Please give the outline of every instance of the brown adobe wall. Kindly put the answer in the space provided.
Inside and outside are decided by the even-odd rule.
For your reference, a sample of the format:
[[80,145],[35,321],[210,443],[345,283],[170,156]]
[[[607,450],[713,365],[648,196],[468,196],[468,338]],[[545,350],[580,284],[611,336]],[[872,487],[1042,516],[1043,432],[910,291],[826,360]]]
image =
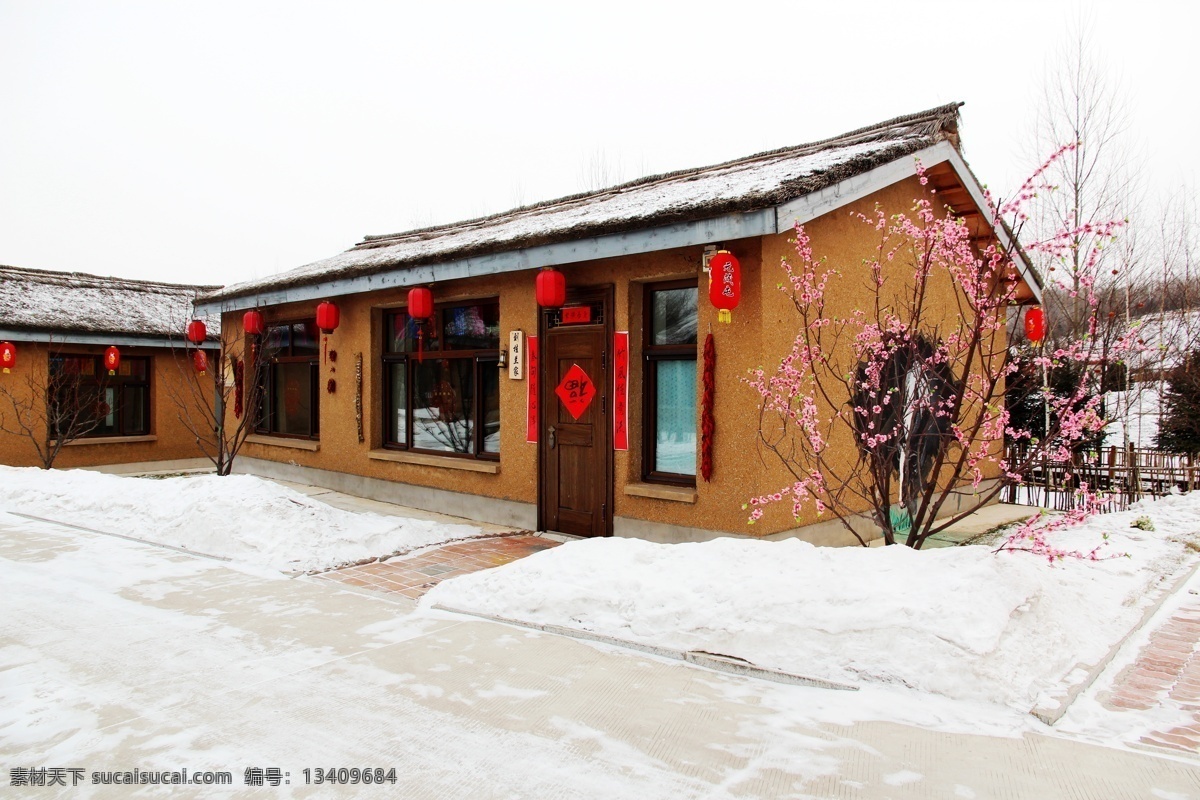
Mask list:
[[[750,362],[758,334],[755,297],[745,298],[731,325],[715,325],[716,313],[706,301],[707,280],[700,272],[702,248],[696,247],[596,261],[562,267],[570,287],[614,285],[614,330],[630,330],[630,450],[614,454],[614,515],[715,530],[733,530],[743,519],[741,488],[754,482],[756,466],[736,440],[749,435],[748,415],[734,413],[745,388],[735,384]],[[492,474],[371,459],[369,453],[382,447],[382,317],[384,308],[406,303],[407,288],[334,298],[342,312],[340,326],[328,339],[328,350],[337,351],[337,362],[321,362],[320,442],[318,452],[253,442],[243,447],[243,456],[532,504],[537,500],[537,445],[524,441],[528,380],[511,381],[505,373],[500,382],[501,444],[500,472]],[[710,322],[717,342],[717,468],[711,485],[700,481],[695,504],[625,495],[626,484],[640,484],[641,390],[641,283],[698,277],[701,295],[699,360]],[[502,347],[513,328],[536,334],[538,309],[533,294],[534,270],[437,284],[434,288],[435,302],[499,297]],[[727,243],[742,261],[744,284],[758,280],[758,240]],[[363,353],[363,424],[366,441],[359,444],[354,413],[354,366],[356,354]],[[265,309],[267,323],[313,317],[317,301]],[[240,335],[241,312],[226,315],[223,324]],[[332,395],[323,390],[330,376],[337,380],[337,391]]]
[[[62,447],[53,465],[57,468],[68,468],[197,458],[202,456],[192,437],[178,419],[179,408],[171,397],[171,386],[182,386],[180,368],[192,370],[191,362],[185,355],[180,363],[169,348],[137,346],[121,346],[122,357],[150,357],[152,373],[150,384],[151,428],[152,441],[117,441],[100,437],[79,439]],[[50,351],[48,344],[17,341],[18,355],[16,368],[9,374],[0,374],[0,380],[22,399],[31,393],[25,378],[32,374],[44,376]],[[0,463],[11,466],[42,466],[29,438],[0,432]],[[53,350],[65,354],[100,355],[106,350],[102,345],[56,345]],[[0,396],[0,415],[10,419],[13,412],[7,400]]]

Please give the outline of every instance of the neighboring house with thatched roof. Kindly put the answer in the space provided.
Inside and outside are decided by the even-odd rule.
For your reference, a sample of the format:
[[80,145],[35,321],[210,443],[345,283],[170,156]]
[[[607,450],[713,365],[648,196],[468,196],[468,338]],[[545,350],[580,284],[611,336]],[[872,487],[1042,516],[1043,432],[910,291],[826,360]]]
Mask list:
[[[790,346],[797,325],[789,300],[776,289],[796,222],[805,224],[816,251],[835,254],[843,264],[858,264],[876,243],[862,225],[849,225],[849,211],[908,210],[920,192],[914,161],[920,159],[941,200],[983,240],[1008,237],[989,225],[982,189],[959,154],[957,103],[881,123],[820,142],[782,149],[708,167],[671,173],[461,223],[367,238],[344,253],[291,271],[218,289],[199,298],[198,310],[223,316],[223,327],[239,336],[245,312],[256,310],[265,318],[266,351],[272,353],[258,433],[245,448],[235,468],[339,488],[431,510],[579,535],[627,535],[685,541],[745,530],[744,498],[782,484],[781,472],[756,456],[758,417],[753,396],[738,380],[749,368],[776,363]],[[741,264],[741,303],[725,326],[707,299],[706,263],[715,251],[729,250]],[[699,480],[702,379],[697,346],[711,330],[716,350],[711,481]],[[538,309],[534,282],[543,267],[559,270],[567,283],[566,309]],[[340,309],[340,324],[324,337],[317,331],[317,305],[325,301]],[[1028,264],[1021,264],[1020,299],[1033,300],[1041,290]],[[433,307],[426,318],[423,299],[408,292],[416,286],[431,289]]]
[[[54,465],[66,467],[172,461],[200,456],[193,439],[179,423],[178,410],[169,390],[181,382],[181,370],[194,368],[181,334],[192,315],[195,296],[219,287],[173,284],[103,277],[77,272],[61,272],[0,266],[0,342],[16,359],[0,376],[0,429],[0,463],[16,466],[37,465],[40,460],[28,436],[15,432],[22,421],[37,428],[30,435],[45,440],[45,403],[38,398],[52,385],[64,405],[75,401],[66,398],[86,398],[89,414],[79,428],[87,430],[60,450]],[[119,362],[111,375],[106,367],[105,353],[115,347]],[[208,348],[217,347],[216,319],[210,326]]]

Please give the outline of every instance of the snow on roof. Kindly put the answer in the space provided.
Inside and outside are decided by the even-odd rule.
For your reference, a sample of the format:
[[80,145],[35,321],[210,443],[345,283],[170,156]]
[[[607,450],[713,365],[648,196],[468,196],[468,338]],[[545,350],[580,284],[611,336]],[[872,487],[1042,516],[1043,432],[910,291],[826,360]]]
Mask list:
[[811,193],[957,135],[959,102],[880,123],[818,142],[776,150],[712,166],[649,177],[599,191],[567,197],[474,220],[382,236],[370,236],[342,254],[272,276],[231,285],[201,297],[204,302],[249,296],[266,291],[481,255],[773,207]]
[[[41,332],[100,333],[161,337],[181,335],[186,322],[192,318],[192,304],[197,294],[219,288],[215,286],[184,285],[104,277],[76,272],[60,272],[0,266],[0,328]],[[219,320],[214,317],[208,323],[210,339],[215,337]]]

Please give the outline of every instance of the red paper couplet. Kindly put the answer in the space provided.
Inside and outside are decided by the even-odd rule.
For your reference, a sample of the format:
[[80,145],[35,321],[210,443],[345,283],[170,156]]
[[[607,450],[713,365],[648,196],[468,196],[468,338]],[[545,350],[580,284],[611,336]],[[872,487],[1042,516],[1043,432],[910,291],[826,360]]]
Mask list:
[[575,421],[585,412],[596,394],[596,388],[593,381],[578,364],[573,364],[554,391]]
[[592,318],[590,306],[574,306],[562,308],[560,314],[560,322],[563,324],[583,324],[590,323]]
[[534,335],[529,335],[526,340],[526,352],[528,376],[527,381],[527,442],[534,443],[539,442],[539,391],[540,369],[538,337]]
[[629,357],[629,332],[619,331],[614,333],[614,400],[613,404],[614,422],[613,436],[614,450],[628,451],[628,379]]

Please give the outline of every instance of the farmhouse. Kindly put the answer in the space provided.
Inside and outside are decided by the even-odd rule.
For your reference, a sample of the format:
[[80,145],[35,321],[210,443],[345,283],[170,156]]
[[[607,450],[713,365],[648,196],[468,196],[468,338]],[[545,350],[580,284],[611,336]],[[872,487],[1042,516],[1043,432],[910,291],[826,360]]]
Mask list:
[[[959,151],[957,103],[888,121],[822,141],[641,180],[465,222],[388,235],[370,236],[339,255],[287,272],[207,292],[197,300],[198,313],[221,314],[223,330],[241,337],[248,318],[267,360],[258,425],[234,469],[296,480],[456,515],[584,536],[621,535],[668,541],[702,540],[725,534],[795,535],[792,525],[748,529],[742,504],[752,494],[775,490],[788,476],[756,451],[759,421],[754,395],[740,380],[750,368],[775,364],[790,348],[797,324],[793,306],[777,287],[797,222],[805,225],[815,249],[844,265],[859,265],[877,242],[850,211],[908,210],[922,189],[914,173],[917,158],[949,211],[966,219],[980,241],[1006,234],[990,228],[983,193]],[[800,534],[814,541],[843,541],[844,532],[812,518],[799,519]],[[837,301],[851,310],[859,297],[859,282],[849,266]],[[1017,298],[1032,301],[1040,290],[1024,263]],[[710,280],[719,281],[717,305],[741,296],[730,312],[711,303]],[[715,365],[705,378],[705,350],[710,334]]]
[[54,467],[77,467],[154,462],[156,468],[201,456],[194,438],[180,422],[180,408],[172,396],[185,397],[178,391],[194,364],[184,346],[183,327],[191,317],[193,300],[200,291],[211,291],[217,287],[180,285],[0,266],[0,359],[8,358],[0,375],[0,463],[13,466],[41,466],[46,452],[55,451]]

